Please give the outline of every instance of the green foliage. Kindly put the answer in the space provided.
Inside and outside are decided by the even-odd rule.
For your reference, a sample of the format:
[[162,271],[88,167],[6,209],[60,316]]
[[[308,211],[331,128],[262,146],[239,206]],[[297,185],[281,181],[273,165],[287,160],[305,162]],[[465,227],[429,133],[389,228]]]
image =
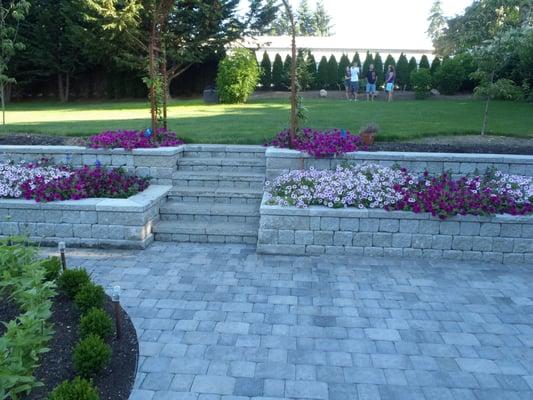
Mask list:
[[440,70],[441,63],[442,65],[441,60],[439,57],[435,57],[432,62],[431,64],[431,68],[430,70],[433,77],[439,68]]
[[297,58],[297,67],[296,71],[297,83],[297,90],[299,91],[306,90],[310,88],[313,82],[314,77],[311,74],[307,62],[308,59],[305,56],[305,51],[299,48]]
[[313,55],[309,52],[306,59],[306,65],[308,73],[309,78],[310,88],[315,89],[317,88],[317,64],[315,59]]
[[287,89],[283,87],[283,62],[281,56],[278,54],[276,54],[273,65],[272,70],[272,81],[274,89],[278,91]]
[[80,335],[84,338],[92,334],[93,334],[105,340],[107,338],[113,334],[114,329],[112,320],[105,310],[98,308],[94,307],[81,316],[79,327]]
[[455,56],[454,59],[457,62],[462,66],[464,73],[464,78],[461,84],[460,91],[465,92],[472,92],[477,85],[479,83],[474,74],[477,70],[477,65],[475,60],[473,56],[469,53],[462,53]]
[[372,54],[367,51],[365,60],[363,64],[362,72],[362,76],[365,80],[367,76],[369,71],[369,66],[374,63],[374,60]]
[[418,66],[420,69],[424,68],[430,70],[430,64],[427,56],[424,53],[421,58]]
[[421,68],[411,72],[410,81],[413,88],[415,92],[416,99],[424,99],[428,97],[430,93],[432,86],[432,77],[429,68]]
[[485,98],[489,97],[492,99],[505,100],[518,101],[523,100],[525,96],[522,88],[518,86],[512,81],[503,77],[492,84],[485,83],[475,88],[474,93],[476,97]]
[[337,89],[339,84],[338,77],[338,71],[339,67],[336,59],[334,55],[331,55],[328,61],[327,78],[328,76],[328,87],[331,89]]
[[98,400],[100,398],[96,389],[88,380],[76,376],[72,381],[64,381],[53,390],[48,397],[48,400]]
[[222,103],[244,103],[253,92],[258,82],[260,73],[254,53],[249,50],[242,48],[238,48],[231,54],[226,56],[219,64],[217,78],[217,87],[219,97]]
[[75,345],[73,359],[75,371],[82,377],[90,377],[95,375],[102,371],[110,362],[112,353],[111,347],[102,340],[99,336],[92,334],[83,339]]
[[[301,0],[297,10],[294,14],[296,25],[296,34],[300,36],[327,36],[331,35],[331,18],[324,6],[322,1],[317,2],[314,10],[311,9],[307,0]],[[285,7],[279,7],[276,18],[270,26],[269,33],[276,36],[287,35],[291,35],[291,26],[289,16]]]
[[322,0],[318,0],[316,4],[314,15],[315,31],[315,36],[330,36],[333,32],[332,33],[331,16],[327,12],[325,8]]
[[323,56],[320,61],[318,66],[317,77],[318,88],[323,89],[328,87],[329,83],[328,62],[325,56]]
[[358,52],[356,52],[352,59],[352,60],[351,64],[355,63],[360,66],[361,64],[361,62],[360,57]]
[[59,277],[57,281],[58,288],[70,298],[73,299],[79,291],[81,287],[91,282],[89,275],[85,269],[82,268],[66,269]]
[[261,71],[260,82],[262,86],[263,90],[269,90],[271,89],[272,81],[272,67],[270,59],[267,52],[265,51],[260,65]]
[[412,87],[412,85],[410,79],[412,73],[417,70],[417,63],[415,58],[414,57],[410,57],[412,58],[409,61],[408,70],[409,72],[408,77],[409,77],[407,85],[410,90]]
[[343,54],[340,59],[338,67],[337,78],[338,82],[344,82],[346,68],[350,66],[350,61],[346,54]]
[[383,71],[384,76],[386,77],[388,69],[388,66],[391,65],[396,68],[396,64],[395,60],[391,54],[390,54],[386,57],[385,61]]
[[41,354],[47,351],[46,345],[51,338],[53,331],[47,321],[51,316],[51,298],[55,296],[54,283],[45,279],[47,272],[43,262],[37,258],[36,249],[32,247],[22,238],[9,238],[0,242],[0,293],[9,293],[23,313],[7,323],[5,333],[0,339],[0,399],[17,399],[21,394],[29,392],[39,385],[32,373],[39,364],[39,358]]
[[378,87],[382,85],[384,81],[384,77],[383,73],[384,71],[384,67],[383,62],[381,56],[379,52],[375,54],[374,61],[375,70],[377,75],[377,81],[376,83]]
[[105,293],[103,287],[95,284],[91,282],[84,285],[80,287],[80,288],[75,296],[74,301],[79,310],[84,313],[94,307],[100,308],[104,305]]
[[48,281],[55,281],[59,276],[61,272],[62,267],[60,258],[57,256],[52,256],[42,261],[42,264],[46,271],[45,279]]
[[440,92],[446,95],[452,95],[458,92],[465,78],[465,72],[463,67],[459,60],[450,58],[445,60],[439,69],[435,72],[434,81],[436,86]]
[[282,81],[284,90],[289,90],[291,86],[291,75],[292,57],[289,55],[287,55],[283,63],[283,77]]
[[298,34],[302,36],[314,36],[315,30],[315,22],[307,0],[300,0],[300,2],[297,13]]
[[404,53],[401,53],[396,66],[396,83],[401,89],[405,89],[409,82],[409,67],[407,58]]

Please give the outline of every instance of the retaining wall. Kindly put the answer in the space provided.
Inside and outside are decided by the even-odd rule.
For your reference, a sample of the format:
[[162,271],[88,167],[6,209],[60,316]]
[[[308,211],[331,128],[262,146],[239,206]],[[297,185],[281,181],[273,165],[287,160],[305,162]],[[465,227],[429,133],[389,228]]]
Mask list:
[[356,163],[374,163],[386,166],[398,164],[412,172],[421,173],[427,169],[431,174],[449,171],[454,175],[463,175],[477,170],[483,172],[488,167],[494,167],[504,173],[533,176],[533,156],[515,155],[483,154],[439,153],[393,152],[360,152],[347,153],[341,157],[318,159],[313,158],[303,152],[292,150],[269,147],[266,151],[266,179],[272,179],[288,170],[313,168],[320,169],[332,169],[343,162]]
[[493,262],[526,263],[533,264],[533,216],[496,215],[492,217],[458,216],[442,221],[428,213],[418,214],[410,212],[397,211],[348,209],[332,209],[316,206],[305,209],[293,207],[270,206],[263,201],[260,211],[261,215],[257,249],[259,253],[268,254],[301,255],[340,254],[359,256],[380,256],[441,258],[463,260],[483,260]]
[[87,247],[145,248],[153,241],[152,226],[159,218],[159,210],[161,205],[166,199],[166,195],[172,186],[156,185],[150,185],[146,190],[126,199],[95,198],[44,203],[39,203],[32,200],[8,199],[0,199],[0,237],[23,234],[44,245],[56,244],[62,240],[70,246]]

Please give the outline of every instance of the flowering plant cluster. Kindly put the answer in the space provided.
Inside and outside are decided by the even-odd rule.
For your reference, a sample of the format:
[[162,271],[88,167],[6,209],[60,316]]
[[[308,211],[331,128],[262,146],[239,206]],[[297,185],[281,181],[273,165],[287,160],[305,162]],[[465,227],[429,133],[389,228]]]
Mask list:
[[167,147],[178,146],[185,143],[177,137],[176,133],[160,127],[155,133],[148,129],[144,131],[140,130],[128,130],[106,131],[96,135],[92,136],[88,139],[90,148],[102,148],[106,149],[113,148],[123,148],[129,150],[140,148],[146,148]]
[[[335,129],[326,131],[315,130],[310,128],[303,128],[296,136],[293,146],[295,150],[303,151],[317,158],[331,157],[344,154],[344,153],[357,151],[361,144],[361,140],[360,136],[351,134],[348,130]],[[290,135],[288,130],[283,130],[277,134],[276,138],[271,141],[268,145],[283,148],[290,148]]]
[[135,194],[147,188],[149,183],[148,179],[130,175],[121,169],[107,169],[100,166],[90,167],[72,168],[68,166],[52,166],[43,161],[36,163],[0,163],[0,197],[33,199],[40,202],[67,200],[74,200],[93,197],[125,198]]
[[319,171],[314,169],[292,171],[276,178],[271,182],[266,182],[266,190],[269,196],[269,204],[288,206],[307,207],[311,205],[322,205],[333,208],[350,207],[412,211],[416,213],[427,212],[442,219],[456,215],[489,215],[505,213],[519,215],[533,213],[533,178],[506,174],[490,169],[481,175],[465,176],[455,180],[448,172],[432,177],[427,171],[419,175],[410,173],[404,169],[384,167],[376,164],[363,164],[354,166],[339,166],[334,170]]

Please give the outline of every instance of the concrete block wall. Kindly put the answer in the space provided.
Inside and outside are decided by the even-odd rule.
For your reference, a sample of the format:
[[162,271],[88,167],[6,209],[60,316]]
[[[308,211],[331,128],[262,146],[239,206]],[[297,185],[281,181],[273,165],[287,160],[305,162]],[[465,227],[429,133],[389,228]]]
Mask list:
[[136,149],[129,151],[122,149],[94,149],[76,146],[5,146],[0,146],[0,163],[10,160],[17,161],[34,161],[44,158],[50,159],[54,164],[66,163],[76,167],[84,165],[95,165],[97,162],[104,166],[121,167],[130,172],[143,177],[151,177],[151,183],[161,185],[172,185],[172,174],[177,170],[178,159],[182,156],[185,146],[144,149]]
[[438,173],[450,170],[454,175],[462,175],[478,171],[483,172],[489,167],[494,167],[502,172],[520,175],[533,176],[533,156],[517,155],[483,154],[439,153],[391,152],[358,152],[348,153],[342,156],[333,158],[315,159],[304,153],[299,151],[269,147],[266,152],[266,179],[272,179],[288,170],[313,168],[320,169],[332,169],[345,161],[352,164],[361,163],[374,163],[386,166],[392,166],[396,163],[412,172],[421,173],[427,170],[431,173]]
[[44,203],[39,203],[31,200],[9,199],[0,199],[0,237],[23,234],[44,245],[52,245],[62,241],[72,246],[85,247],[146,248],[154,239],[152,231],[153,224],[159,220],[159,210],[172,186],[158,185],[150,185],[146,190],[126,199],[89,199]]
[[359,256],[379,256],[441,258],[463,260],[483,260],[488,262],[533,264],[533,216],[521,216],[499,215],[491,217],[471,216],[458,216],[441,221],[427,213],[419,214],[399,211],[389,212],[384,210],[332,209],[317,206],[304,209],[292,207],[270,206],[263,203],[260,211],[261,215],[257,249],[259,253],[268,254],[301,255],[339,254]]

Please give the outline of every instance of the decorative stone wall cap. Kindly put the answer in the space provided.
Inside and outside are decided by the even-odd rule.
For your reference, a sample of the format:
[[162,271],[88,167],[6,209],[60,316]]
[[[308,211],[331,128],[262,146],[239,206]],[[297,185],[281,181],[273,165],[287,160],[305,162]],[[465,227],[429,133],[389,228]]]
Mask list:
[[17,199],[1,199],[0,197],[0,208],[5,209],[9,208],[24,209],[24,208],[29,209],[33,209],[38,208],[41,203],[39,203],[33,200]]
[[311,157],[307,154],[303,152],[296,150],[280,148],[270,146],[269,148],[268,146],[265,153],[266,157],[279,158],[307,158]]
[[0,153],[45,153],[49,154],[62,153],[79,153],[83,152],[87,148],[79,146],[45,146],[15,145],[0,145]]
[[161,156],[165,156],[174,155],[183,152],[184,144],[176,147],[169,147],[147,148],[142,148],[134,149],[130,152],[135,155],[140,155]]
[[22,153],[37,154],[41,153],[50,154],[66,154],[70,153],[85,154],[99,154],[103,155],[118,154],[125,154],[163,156],[174,155],[183,152],[185,145],[174,147],[145,148],[139,149],[127,150],[122,148],[104,149],[96,149],[88,147],[76,146],[53,146],[31,145],[0,145],[0,153]]

